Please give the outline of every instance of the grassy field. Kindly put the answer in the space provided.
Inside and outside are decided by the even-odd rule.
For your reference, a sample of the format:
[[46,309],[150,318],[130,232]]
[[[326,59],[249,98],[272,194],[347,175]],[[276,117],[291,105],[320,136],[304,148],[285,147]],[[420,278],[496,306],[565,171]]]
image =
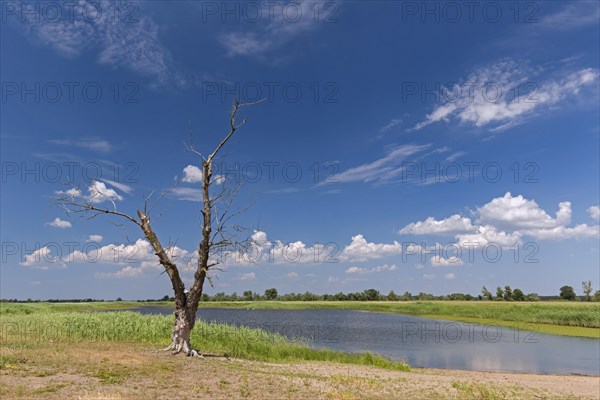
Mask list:
[[[312,349],[301,343],[291,343],[281,336],[259,330],[198,321],[192,336],[192,344],[207,356],[203,358],[174,357],[156,350],[168,344],[173,321],[171,316],[143,315],[128,311],[113,312],[112,310],[138,306],[142,304],[172,306],[166,303],[107,302],[103,303],[72,303],[0,304],[0,399],[74,399],[99,400],[195,398],[234,399],[384,399],[399,398],[430,399],[436,398],[481,400],[520,399],[597,399],[598,377],[533,375],[421,369],[411,369],[406,363],[394,362],[373,354],[350,354],[334,351]],[[407,304],[381,303],[297,303],[258,302],[254,303],[207,303],[202,306],[263,308],[332,308],[338,307],[393,312],[407,312],[399,307]],[[558,304],[574,311],[597,309],[589,306]]]
[[[405,314],[429,318],[514,327],[524,330],[534,330],[542,333],[595,338],[600,338],[600,303],[572,302],[529,302],[457,301],[361,302],[351,301],[341,302],[325,301],[305,302],[255,301],[253,302],[212,302],[200,303],[200,307],[268,309],[342,309]],[[172,307],[170,302],[101,302],[91,303],[0,303],[0,315],[13,315],[43,312],[44,313],[128,309],[144,305]]]
[[[159,348],[168,346],[173,324],[173,316],[145,315],[129,311],[94,313],[62,312],[48,312],[43,306],[37,310],[33,307],[19,310],[29,312],[0,314],[1,337],[2,341],[47,342],[94,342],[111,341],[152,344]],[[392,362],[380,356],[367,353],[361,354],[353,354],[323,349],[312,349],[307,344],[288,341],[285,337],[262,330],[198,321],[192,333],[192,344],[201,344],[203,353],[209,353],[244,359],[279,362],[288,361],[324,361],[351,364],[370,365],[388,369],[409,370],[408,364],[400,362]]]

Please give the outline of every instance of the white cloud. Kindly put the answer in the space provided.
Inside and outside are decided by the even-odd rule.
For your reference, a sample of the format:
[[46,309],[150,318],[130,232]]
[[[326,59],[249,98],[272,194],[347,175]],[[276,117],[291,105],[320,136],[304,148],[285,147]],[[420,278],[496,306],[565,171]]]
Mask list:
[[349,268],[344,271],[349,274],[365,274],[369,272],[370,271],[366,268],[362,268],[354,266]]
[[128,194],[129,194],[134,190],[131,186],[118,182],[102,178],[102,181]]
[[97,272],[93,275],[97,278],[105,279],[108,278],[126,278],[137,277],[143,274],[143,269],[129,266],[128,266],[116,272]]
[[192,188],[176,187],[171,190],[171,193],[176,199],[181,200],[191,201],[198,202],[202,202],[202,190],[200,189]]
[[424,264],[420,263],[419,263],[415,265],[415,269],[424,269]]
[[[57,191],[56,194],[63,196],[75,198],[76,197],[81,197],[92,203],[98,204],[107,201],[113,202],[123,200],[123,197],[117,193],[114,189],[107,187],[104,182],[97,181],[93,181],[88,188],[88,196],[86,196],[77,188],[72,188],[65,191]],[[132,190],[128,186],[110,181],[111,180],[104,180],[110,184],[115,183],[115,187],[124,186],[125,189]]]
[[467,154],[466,152],[462,151],[458,151],[450,155],[446,158],[446,161],[450,162],[450,163]]
[[343,183],[354,182],[388,181],[402,173],[404,169],[402,162],[408,157],[427,149],[431,146],[428,144],[424,145],[403,145],[390,149],[385,156],[374,161],[350,168],[338,174],[334,177],[335,181]]
[[251,273],[245,273],[240,275],[238,279],[241,281],[250,281],[255,279],[255,277],[256,277],[254,272],[249,272]]
[[51,255],[51,249],[46,246],[40,248],[36,250],[30,254],[25,256],[23,261],[19,263],[21,266],[32,267],[45,270],[49,269],[49,264],[64,266],[58,257]]
[[[97,272],[95,276],[101,278],[120,278],[140,276],[147,271],[157,271],[163,268],[160,264],[158,258],[149,242],[144,239],[138,239],[135,243],[127,244],[109,244],[102,247],[90,245],[86,246],[86,252],[77,250],[63,257],[62,261],[66,263],[78,264],[80,263],[106,265],[115,265],[124,267],[119,271],[115,272]],[[191,254],[187,251],[176,246],[172,246],[165,249],[165,250],[174,263],[189,261]]]
[[552,228],[563,225],[568,225],[571,221],[571,203],[567,201],[559,203],[559,209],[556,214],[556,218],[553,218],[542,209],[538,205],[535,200],[527,200],[522,195],[514,196],[508,191],[503,197],[499,197],[494,199],[477,210],[479,217],[479,221],[484,224],[492,225],[496,227],[515,230],[519,229]]
[[[337,10],[338,5],[330,3],[325,0],[301,0],[296,2],[284,3],[273,2],[271,6],[267,7],[258,2],[263,17],[268,18],[269,23],[265,25],[255,24],[256,28],[254,32],[243,31],[229,32],[220,37],[220,41],[227,51],[227,56],[258,56],[281,46],[303,33],[321,25],[325,17],[329,16]],[[315,21],[315,10],[319,10],[319,21]],[[335,10],[330,9],[335,6]]]
[[53,221],[47,224],[53,227],[63,229],[72,227],[72,224],[68,221],[62,220],[58,217],[53,220]]
[[477,127],[489,126],[492,131],[502,130],[521,123],[528,117],[535,115],[540,109],[555,105],[571,96],[579,95],[582,89],[587,88],[593,89],[597,85],[599,73],[597,69],[588,68],[566,74],[560,77],[549,79],[542,83],[537,71],[518,64],[511,59],[504,59],[477,70],[462,82],[444,90],[440,105],[427,115],[424,121],[418,123],[413,129],[419,129],[436,122],[458,119],[462,123],[471,124]]
[[[111,1],[103,0],[96,2],[81,0],[73,4],[73,11],[63,13],[63,18],[51,21],[45,18],[38,21],[28,15],[24,26],[30,36],[35,37],[42,43],[54,49],[65,57],[74,58],[90,50],[96,50],[98,62],[113,67],[122,67],[151,78],[156,84],[163,85],[170,83],[182,85],[184,80],[181,74],[174,69],[170,53],[159,41],[159,27],[148,17],[142,15],[138,12],[131,13],[122,9],[119,18],[129,18],[128,21],[114,21],[113,5]],[[99,8],[102,12],[95,12]]]
[[182,179],[183,182],[194,183],[202,182],[202,175],[203,177],[202,171],[199,167],[192,165],[187,165],[183,170],[184,175]]
[[394,118],[386,125],[379,130],[380,133],[383,133],[399,125],[403,122],[402,119]]
[[416,235],[437,234],[465,233],[472,232],[476,229],[471,223],[471,219],[455,214],[448,218],[441,220],[437,220],[432,217],[427,218],[425,221],[421,221],[407,225],[398,232],[401,234],[412,234]]
[[103,240],[103,236],[97,234],[93,234],[88,236],[87,242],[91,242],[98,243],[102,241]]
[[513,246],[521,241],[521,233],[515,232],[508,233],[503,231],[499,231],[493,226],[487,225],[477,226],[477,232],[470,234],[461,234],[456,236],[457,244],[463,248],[478,248],[483,247],[489,244],[494,244],[506,248]]
[[455,274],[453,273],[449,273],[444,276],[444,278],[447,280],[451,280],[455,279]]
[[425,274],[424,273],[423,278],[427,280],[432,280],[436,278],[435,274]]
[[539,240],[552,240],[581,239],[598,237],[600,233],[600,226],[589,226],[586,224],[580,224],[573,227],[559,226],[554,228],[546,229],[535,229],[526,231],[527,234]]
[[347,269],[345,272],[349,274],[365,274],[383,272],[388,272],[397,271],[398,267],[394,264],[391,265],[385,264],[371,268],[363,268],[354,266]]
[[221,43],[227,50],[227,54],[230,56],[242,56],[257,55],[264,52],[273,46],[273,41],[270,39],[253,32],[229,32],[229,33],[222,35],[220,39]]
[[587,209],[587,211],[591,218],[597,221],[600,221],[600,207],[598,206],[592,206]]
[[286,275],[288,279],[290,279],[294,280],[299,278],[299,274],[295,272],[291,272]]
[[597,25],[600,18],[600,5],[596,2],[585,2],[576,2],[564,3],[567,5],[562,9],[556,13],[545,15],[539,22],[539,26],[546,29],[566,31],[566,30],[575,29],[589,25]]
[[63,140],[61,139],[53,140],[49,140],[49,142],[58,145],[62,145],[83,148],[96,151],[102,153],[109,153],[112,149],[111,143],[106,140],[94,138],[83,138],[78,140],[68,139]]
[[390,244],[367,242],[363,235],[360,234],[352,237],[351,243],[344,248],[340,255],[340,259],[344,261],[366,261],[370,259],[376,259],[401,254],[402,250],[402,244],[396,241]]
[[430,260],[430,262],[433,267],[450,266],[458,266],[463,265],[463,260],[455,256],[449,257],[450,258],[445,258],[439,255],[434,255]]
[[123,197],[117,193],[114,189],[107,187],[105,183],[98,181],[93,181],[88,188],[88,200],[92,203],[101,203],[107,201],[113,202],[123,200]]
[[[581,239],[598,237],[600,227],[581,224],[571,227],[567,226],[571,223],[571,203],[567,201],[560,202],[554,217],[550,215],[538,205],[535,200],[525,198],[521,195],[514,196],[509,192],[503,196],[495,198],[483,206],[476,209],[474,213],[477,217],[476,224],[472,224],[470,219],[454,215],[446,219],[438,221],[430,217],[421,222],[412,223],[403,228],[399,233],[424,234],[440,234],[449,235],[454,234],[456,241],[455,245],[463,249],[478,248],[491,244],[497,245],[503,248],[510,248],[521,242],[523,237],[527,236],[539,240],[552,240]],[[431,260],[432,265],[443,263],[441,259],[435,258]],[[587,210],[592,216],[596,210],[591,207]],[[407,249],[413,254],[413,250]]]
[[391,271],[397,271],[398,267],[394,264],[390,265],[386,264],[383,265],[375,267],[370,271],[374,272]]

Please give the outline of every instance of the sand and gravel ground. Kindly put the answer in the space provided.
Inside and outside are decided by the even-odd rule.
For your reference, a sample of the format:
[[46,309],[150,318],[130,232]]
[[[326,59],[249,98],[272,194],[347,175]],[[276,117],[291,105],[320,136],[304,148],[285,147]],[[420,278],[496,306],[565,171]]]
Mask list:
[[158,352],[147,346],[134,344],[106,343],[40,343],[33,345],[4,345],[1,350],[2,363],[0,370],[0,399],[7,399],[229,399],[433,399],[600,399],[600,377],[500,373],[426,369],[414,369],[408,373],[363,366],[309,362],[281,364],[213,357],[189,358]]

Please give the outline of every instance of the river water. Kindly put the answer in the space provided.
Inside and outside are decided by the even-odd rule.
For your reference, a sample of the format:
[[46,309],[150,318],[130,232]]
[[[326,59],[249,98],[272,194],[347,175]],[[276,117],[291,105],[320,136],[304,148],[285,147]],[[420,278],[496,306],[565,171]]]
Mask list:
[[[244,309],[203,308],[198,311],[198,318],[206,321],[258,328],[285,335],[292,340],[301,340],[316,348],[327,348],[349,352],[368,352],[377,353],[394,360],[403,360],[415,367],[440,368],[485,371],[499,371],[553,374],[573,374],[600,375],[600,339],[593,339],[543,334],[531,331],[532,325],[521,329],[428,319],[398,314],[345,310],[266,310]],[[170,314],[172,310],[164,307],[142,306],[135,310],[144,314]]]

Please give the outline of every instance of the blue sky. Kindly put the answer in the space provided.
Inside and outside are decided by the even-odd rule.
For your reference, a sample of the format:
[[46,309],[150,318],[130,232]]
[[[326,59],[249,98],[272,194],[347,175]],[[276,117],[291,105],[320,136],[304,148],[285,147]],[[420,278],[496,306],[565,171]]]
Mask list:
[[177,260],[189,285],[193,272],[185,268],[199,241],[198,157],[184,149],[191,140],[202,153],[210,152],[225,133],[234,94],[249,102],[264,97],[263,103],[242,110],[248,121],[223,151],[222,185],[243,182],[236,206],[253,206],[236,222],[246,227],[262,257],[254,264],[232,255],[213,276],[214,288],[207,286],[208,293],[278,288],[280,292],[334,293],[376,288],[382,292],[479,293],[482,286],[512,285],[530,293],[555,294],[565,283],[579,289],[581,281],[591,279],[595,288],[600,287],[599,256],[599,7],[597,2],[476,2],[473,9],[462,3],[315,1],[265,3],[165,1],[116,3],[102,1],[71,7],[62,3],[2,2],[1,38],[2,252],[0,298],[157,298],[170,292],[170,284],[137,227],[112,218],[79,218],[53,206],[51,197],[76,186],[100,205],[131,214],[142,207],[145,196],[171,189],[152,211],[153,228]]

